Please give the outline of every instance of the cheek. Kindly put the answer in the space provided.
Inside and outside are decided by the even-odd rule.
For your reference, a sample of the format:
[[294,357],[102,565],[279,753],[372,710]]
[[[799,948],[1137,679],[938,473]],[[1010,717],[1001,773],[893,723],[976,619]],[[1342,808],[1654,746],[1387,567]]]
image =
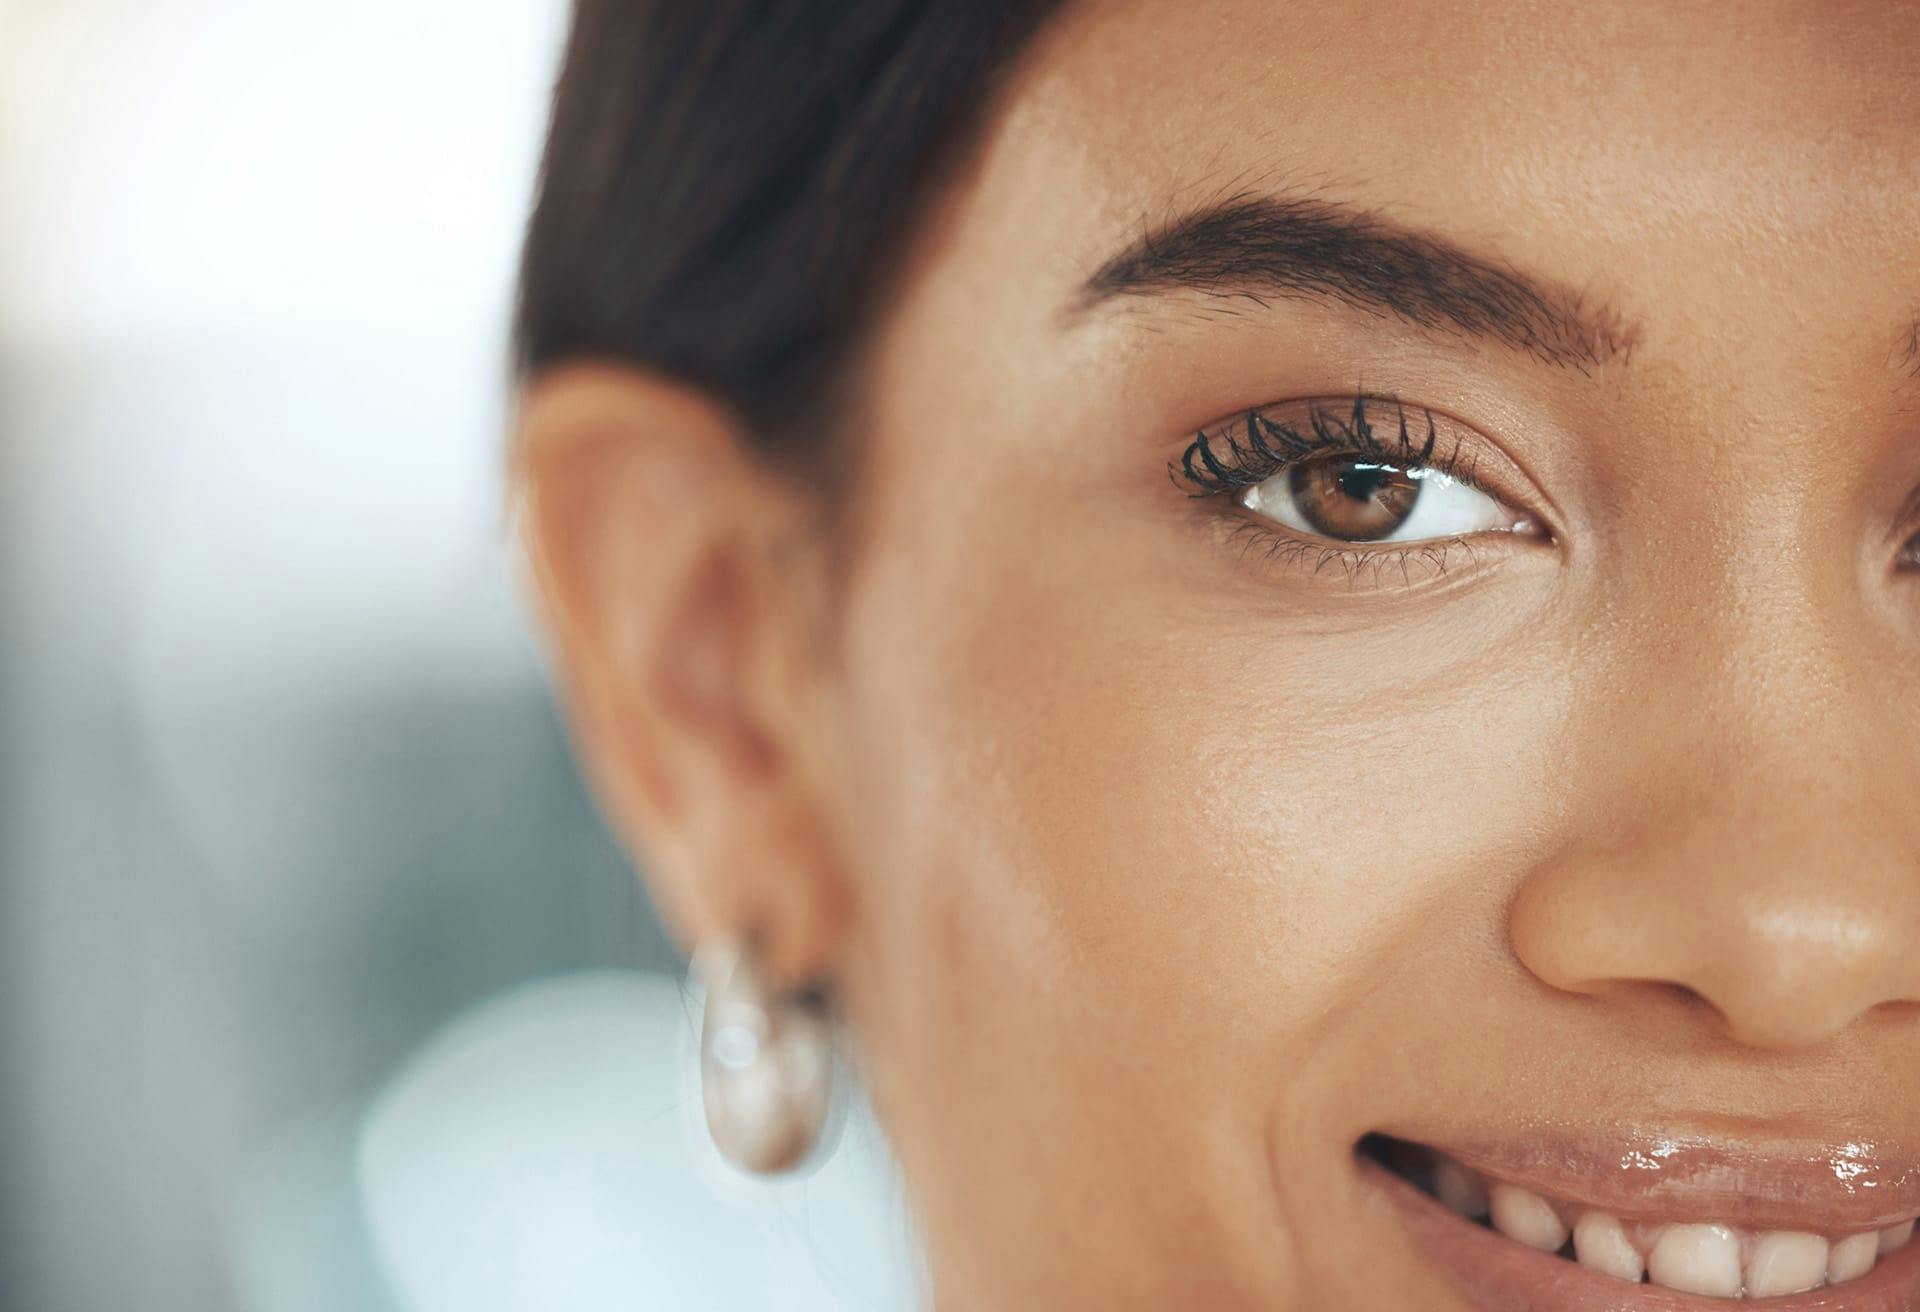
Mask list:
[[862,1033],[876,1045],[877,1076],[907,1084],[896,1104],[937,1118],[947,1166],[984,1173],[1010,1141],[1021,1170],[1080,1151],[1115,1159],[1178,1147],[1193,1197],[1235,1195],[1192,1165],[1218,1159],[1223,1175],[1246,1168],[1278,1121],[1325,1120],[1326,1082],[1368,1064],[1343,1036],[1339,1063],[1311,1060],[1338,1018],[1394,977],[1394,959],[1424,959],[1431,927],[1472,915],[1494,936],[1521,863],[1516,842],[1553,803],[1542,784],[1551,726],[1563,719],[1564,683],[1518,676],[1510,644],[1485,638],[1495,605],[1464,596],[1458,617],[1440,606],[1422,626],[1310,625],[1284,580],[1254,596],[1230,553],[1169,569],[1164,538],[1068,520],[1036,504],[989,526],[916,521],[914,541],[871,554],[852,616],[848,721],[854,729],[869,984]]

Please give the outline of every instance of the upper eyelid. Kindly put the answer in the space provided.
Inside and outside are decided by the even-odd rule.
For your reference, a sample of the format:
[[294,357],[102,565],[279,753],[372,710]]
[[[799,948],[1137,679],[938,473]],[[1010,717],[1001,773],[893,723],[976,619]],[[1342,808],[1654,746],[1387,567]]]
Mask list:
[[[1391,395],[1359,391],[1350,398],[1318,397],[1267,403],[1197,429],[1181,456],[1168,464],[1169,475],[1177,485],[1184,479],[1193,496],[1217,495],[1262,480],[1290,464],[1324,455],[1367,454],[1408,465],[1439,469],[1491,495],[1505,495],[1477,478],[1479,446],[1469,447],[1465,464],[1461,455],[1467,432],[1486,443],[1471,426],[1425,406],[1407,406]],[[1293,425],[1274,425],[1270,416],[1290,413],[1296,418],[1304,416],[1314,435],[1305,441]],[[1289,448],[1281,459],[1262,438],[1277,429],[1285,434],[1278,444]],[[1439,438],[1440,420],[1458,431],[1452,443],[1443,447]],[[1392,423],[1383,424],[1369,407],[1392,407]],[[1389,427],[1392,435],[1383,443],[1377,434]],[[1409,421],[1417,414],[1425,423]],[[1222,444],[1226,459],[1215,447]]]
[[[1533,522],[1541,539],[1555,545],[1564,542],[1559,509],[1552,498],[1502,443],[1465,418],[1434,406],[1402,402],[1391,394],[1359,391],[1335,395],[1324,394],[1267,402],[1214,421],[1194,432],[1186,451],[1210,438],[1216,441],[1241,429],[1250,415],[1299,418],[1320,410],[1324,415],[1350,409],[1358,401],[1376,432],[1389,427],[1396,441],[1403,415],[1410,430],[1420,430],[1423,439],[1408,445],[1431,456],[1425,467],[1442,472]],[[1324,424],[1317,445],[1294,460],[1264,469],[1253,469],[1229,486],[1205,487],[1183,482],[1179,459],[1167,461],[1169,479],[1194,501],[1225,499],[1227,493],[1260,481],[1293,463],[1350,449],[1338,442],[1329,442]],[[1461,544],[1479,535],[1445,539],[1340,543],[1337,550],[1353,557],[1368,557],[1370,566],[1398,551],[1432,560],[1431,551],[1445,540]],[[1305,538],[1283,525],[1261,523],[1260,531],[1323,544],[1332,539]],[[1393,424],[1373,423],[1380,407],[1392,407]],[[1430,423],[1438,434],[1430,450],[1425,447],[1424,433]],[[1401,459],[1401,467],[1413,467],[1413,462]]]
[[[1559,536],[1530,507],[1541,499],[1536,493],[1509,494],[1506,487],[1532,488],[1532,480],[1515,464],[1515,477],[1483,478],[1479,473],[1481,453],[1494,453],[1498,465],[1509,463],[1501,446],[1469,422],[1431,407],[1401,404],[1396,398],[1362,392],[1344,397],[1320,396],[1269,402],[1208,424],[1194,432],[1180,458],[1168,461],[1168,474],[1177,487],[1189,470],[1201,473],[1183,489],[1197,503],[1220,500],[1302,461],[1339,454],[1396,458],[1401,468],[1434,468],[1547,526],[1549,542]],[[1302,532],[1262,516],[1231,514],[1209,507],[1205,519],[1215,524],[1233,523],[1232,534],[1241,540],[1240,560],[1257,557],[1265,564],[1304,568],[1310,574],[1337,573],[1351,586],[1369,582],[1412,581],[1411,573],[1447,575],[1454,552],[1463,551],[1477,564],[1476,533],[1410,539],[1347,542]],[[1286,450],[1261,449],[1262,421],[1304,420],[1312,435],[1296,431]],[[1377,409],[1391,405],[1391,422],[1381,422]]]

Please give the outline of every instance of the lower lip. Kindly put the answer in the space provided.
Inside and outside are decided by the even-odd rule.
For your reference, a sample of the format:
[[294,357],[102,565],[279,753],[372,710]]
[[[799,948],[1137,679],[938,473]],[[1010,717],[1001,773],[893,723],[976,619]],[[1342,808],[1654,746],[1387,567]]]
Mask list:
[[1920,1312],[1920,1239],[1883,1257],[1872,1273],[1851,1282],[1802,1294],[1747,1301],[1693,1296],[1646,1284],[1631,1285],[1558,1256],[1533,1250],[1452,1212],[1414,1186],[1377,1163],[1362,1158],[1362,1173],[1392,1202],[1413,1242],[1479,1312],[1720,1312],[1743,1306],[1765,1307],[1770,1312]]

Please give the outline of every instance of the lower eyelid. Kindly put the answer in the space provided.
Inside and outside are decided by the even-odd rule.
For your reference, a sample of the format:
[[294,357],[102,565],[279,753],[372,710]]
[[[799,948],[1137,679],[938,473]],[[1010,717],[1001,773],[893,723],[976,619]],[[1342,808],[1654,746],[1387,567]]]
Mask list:
[[1401,544],[1347,545],[1305,538],[1282,527],[1240,516],[1225,535],[1240,564],[1266,568],[1281,568],[1307,577],[1343,581],[1352,586],[1406,587],[1447,575],[1459,567],[1463,554],[1470,569],[1486,563],[1487,534],[1428,539]]

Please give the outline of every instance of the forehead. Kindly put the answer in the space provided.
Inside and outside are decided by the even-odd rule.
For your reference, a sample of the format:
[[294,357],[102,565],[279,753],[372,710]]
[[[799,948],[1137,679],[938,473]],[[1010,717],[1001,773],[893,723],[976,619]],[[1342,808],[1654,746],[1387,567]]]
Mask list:
[[1920,6],[1900,4],[1675,4],[1630,0],[1574,10],[1529,4],[1387,0],[1305,5],[1239,0],[1118,0],[1070,8],[1028,55],[997,119],[946,250],[1017,270],[1019,295],[1070,299],[1079,280],[1127,241],[1205,202],[1242,191],[1308,193],[1348,202],[1651,314],[1668,342],[1738,312],[1745,330],[1828,331],[1889,353],[1920,300]]

